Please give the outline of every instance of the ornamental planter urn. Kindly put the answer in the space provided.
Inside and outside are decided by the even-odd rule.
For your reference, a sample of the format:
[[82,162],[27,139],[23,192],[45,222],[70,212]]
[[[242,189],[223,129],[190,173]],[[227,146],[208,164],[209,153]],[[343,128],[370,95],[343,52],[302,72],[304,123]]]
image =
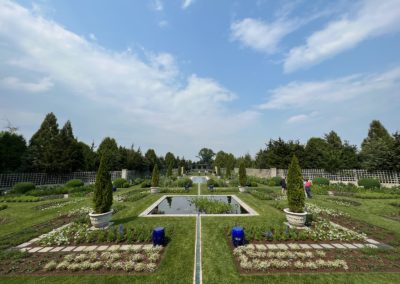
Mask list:
[[288,224],[294,227],[299,228],[305,227],[306,218],[308,213],[307,212],[299,213],[295,213],[290,211],[289,208],[285,208],[284,210]]
[[94,213],[90,213],[89,215],[91,223],[95,230],[96,229],[104,229],[108,227],[111,223],[110,222],[112,216],[113,210],[108,211],[110,212],[102,213],[98,213],[100,214]]
[[158,187],[151,187],[150,190],[150,192],[154,194],[155,193],[159,193],[160,192],[160,188]]
[[243,192],[241,193],[247,192],[247,187],[245,186],[239,186],[239,192]]

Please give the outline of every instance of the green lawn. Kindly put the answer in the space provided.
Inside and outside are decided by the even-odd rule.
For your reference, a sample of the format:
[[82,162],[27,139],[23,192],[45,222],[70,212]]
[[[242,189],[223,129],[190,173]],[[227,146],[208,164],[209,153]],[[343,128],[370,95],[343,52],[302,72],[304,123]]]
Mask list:
[[[260,200],[249,194],[236,192],[234,193],[261,215],[252,217],[202,217],[202,251],[203,283],[353,283],[400,283],[400,273],[334,273],[280,274],[241,275],[237,272],[229,245],[226,239],[226,230],[235,225],[271,225],[283,222],[285,215],[271,205],[276,201]],[[125,208],[114,215],[113,220],[115,224],[126,224],[137,226],[144,224],[149,224],[155,227],[170,224],[174,226],[175,231],[167,248],[160,266],[156,273],[148,274],[84,275],[30,276],[0,276],[0,283],[145,283],[193,283],[195,228],[195,218],[189,217],[164,217],[138,218],[140,213],[164,194],[153,194],[134,202],[122,202]],[[13,233],[17,233],[33,225],[48,221],[72,209],[90,205],[90,199],[81,197],[77,202],[64,207],[40,211],[33,208],[40,205],[51,201],[45,201],[30,203],[8,203],[8,208],[0,212],[0,217],[10,219],[9,224],[0,224],[0,238]],[[357,207],[346,207],[327,201],[327,196],[315,196],[312,202],[325,207],[338,208],[355,218],[383,228],[393,233],[400,244],[400,222],[389,219],[383,216],[399,210],[388,204],[394,200],[353,199],[363,203]],[[139,191],[137,187],[118,190],[117,195],[130,191]],[[197,185],[190,189],[189,194],[197,194]],[[202,188],[202,194],[209,194],[204,184]],[[278,187],[274,189],[279,191]]]

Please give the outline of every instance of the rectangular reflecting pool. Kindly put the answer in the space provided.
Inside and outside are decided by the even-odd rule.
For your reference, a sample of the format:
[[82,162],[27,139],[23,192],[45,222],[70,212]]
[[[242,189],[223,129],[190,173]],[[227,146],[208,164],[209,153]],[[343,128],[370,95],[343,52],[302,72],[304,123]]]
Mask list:
[[235,195],[189,195],[185,196],[179,195],[165,195],[158,200],[138,216],[145,217],[152,217],[159,216],[157,217],[168,216],[196,216],[199,212],[203,216],[250,216],[259,215],[255,211],[241,200]]

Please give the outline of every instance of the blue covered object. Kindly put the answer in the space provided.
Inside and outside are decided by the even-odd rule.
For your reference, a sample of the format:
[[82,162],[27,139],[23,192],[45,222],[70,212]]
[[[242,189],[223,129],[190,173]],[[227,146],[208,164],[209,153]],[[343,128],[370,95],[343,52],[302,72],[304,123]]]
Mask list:
[[153,245],[163,245],[165,242],[165,231],[164,227],[156,227],[158,228],[154,228],[153,231],[152,235]]
[[245,236],[244,231],[242,227],[233,227],[232,232],[232,240],[233,244],[235,247],[239,245],[244,245]]

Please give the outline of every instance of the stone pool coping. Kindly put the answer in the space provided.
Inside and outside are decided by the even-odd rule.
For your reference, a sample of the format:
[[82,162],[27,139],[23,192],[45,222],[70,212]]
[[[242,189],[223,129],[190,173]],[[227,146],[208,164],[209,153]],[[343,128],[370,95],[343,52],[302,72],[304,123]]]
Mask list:
[[[159,214],[149,215],[150,212],[161,202],[168,197],[200,197],[217,196],[215,195],[164,195],[142,212],[138,217],[196,217],[198,213],[188,214]],[[244,202],[238,197],[235,195],[231,195],[217,195],[220,196],[230,196],[236,200],[249,214],[207,214],[201,213],[200,215],[203,217],[235,217],[258,216],[259,214],[253,209]]]

